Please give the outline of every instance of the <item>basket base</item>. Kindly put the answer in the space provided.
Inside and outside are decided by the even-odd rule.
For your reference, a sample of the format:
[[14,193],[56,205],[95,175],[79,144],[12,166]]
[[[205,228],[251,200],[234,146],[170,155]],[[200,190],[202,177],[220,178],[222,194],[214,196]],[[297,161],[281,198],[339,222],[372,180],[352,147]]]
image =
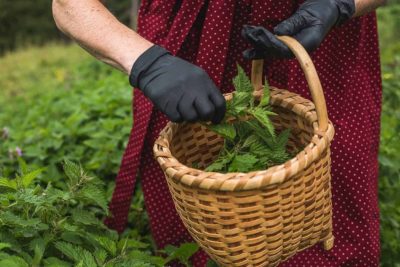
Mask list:
[[332,235],[331,237],[323,241],[323,246],[324,250],[326,250],[327,251],[332,249],[334,244],[334,238]]

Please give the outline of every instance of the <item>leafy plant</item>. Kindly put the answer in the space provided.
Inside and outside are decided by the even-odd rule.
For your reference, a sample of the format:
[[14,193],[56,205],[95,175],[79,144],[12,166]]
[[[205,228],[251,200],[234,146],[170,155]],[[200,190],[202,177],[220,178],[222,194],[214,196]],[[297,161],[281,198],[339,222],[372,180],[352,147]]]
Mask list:
[[44,168],[31,171],[20,158],[20,172],[14,179],[0,178],[0,188],[2,192],[0,196],[0,266],[80,266],[84,267],[101,266],[107,267],[138,266],[164,266],[172,260],[178,260],[189,266],[189,259],[199,248],[194,244],[184,244],[178,248],[169,245],[163,252],[166,258],[151,255],[148,245],[132,238],[121,236],[109,229],[103,224],[102,219],[108,214],[106,197],[103,184],[100,180],[90,176],[80,166],[69,161],[65,161],[64,170],[66,177],[66,190],[61,190],[50,183],[45,187],[38,185],[35,179],[44,172]]
[[380,46],[381,50],[383,90],[383,104],[381,122],[381,139],[379,155],[379,193],[381,248],[381,267],[400,267],[400,199],[399,195],[400,189],[400,169],[399,165],[400,161],[400,89],[400,38],[399,31],[396,31],[400,21],[400,8],[399,1],[389,1],[397,4],[391,4],[378,10]]
[[286,150],[286,146],[290,132],[288,129],[283,131],[277,135],[274,126],[269,117],[276,115],[272,110],[269,104],[270,98],[269,86],[266,82],[263,89],[263,95],[260,101],[256,102],[253,96],[253,88],[249,79],[242,68],[238,65],[238,74],[233,81],[235,89],[232,100],[228,101],[227,106],[227,114],[223,122],[217,125],[207,125],[208,128],[224,137],[224,144],[219,156],[213,163],[206,168],[207,171],[224,172],[247,172],[264,169],[274,165],[283,163],[290,158],[289,154]]
[[[68,159],[77,162],[82,162],[84,168],[99,178],[114,180],[120,164],[123,151],[127,141],[132,124],[132,91],[124,75],[106,66],[91,59],[75,46],[62,48],[58,46],[50,45],[43,49],[35,49],[10,55],[0,60],[0,69],[7,74],[0,77],[0,87],[4,90],[0,99],[0,131],[7,131],[6,135],[0,134],[0,175],[7,176],[13,176],[13,172],[17,166],[17,156],[21,156],[28,162],[37,166],[48,166],[44,179],[51,177],[54,184],[62,175],[62,170],[58,165],[68,154]],[[10,66],[14,62],[28,62],[22,71],[18,66]],[[62,187],[62,181],[57,185]]]

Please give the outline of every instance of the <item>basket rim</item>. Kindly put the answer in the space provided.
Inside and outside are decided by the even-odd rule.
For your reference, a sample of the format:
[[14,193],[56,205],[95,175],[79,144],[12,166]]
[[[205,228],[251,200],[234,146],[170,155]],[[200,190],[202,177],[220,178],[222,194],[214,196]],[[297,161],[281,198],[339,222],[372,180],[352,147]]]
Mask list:
[[[274,184],[282,183],[307,168],[323,154],[329,147],[334,135],[334,129],[333,124],[329,120],[328,128],[324,131],[318,131],[318,121],[314,103],[298,94],[282,89],[271,87],[271,105],[291,110],[296,114],[308,120],[313,127],[314,136],[309,144],[292,158],[282,164],[273,166],[265,170],[254,171],[247,173],[238,172],[232,173],[224,173],[210,172],[186,166],[177,160],[172,154],[169,148],[170,144],[168,140],[170,140],[174,131],[179,128],[179,124],[169,122],[161,132],[153,147],[154,156],[160,165],[165,175],[190,187],[208,190],[229,191],[242,191],[258,189]],[[232,93],[224,95],[227,99],[231,98]]]

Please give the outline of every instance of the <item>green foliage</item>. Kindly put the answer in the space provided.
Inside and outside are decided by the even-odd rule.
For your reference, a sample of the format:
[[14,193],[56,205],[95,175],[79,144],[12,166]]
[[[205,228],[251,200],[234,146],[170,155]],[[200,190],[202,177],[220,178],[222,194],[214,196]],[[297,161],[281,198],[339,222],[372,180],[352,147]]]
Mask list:
[[[118,169],[124,148],[126,144],[132,124],[131,106],[132,92],[125,76],[101,63],[96,62],[76,47],[65,47],[65,55],[60,47],[50,46],[40,50],[33,48],[30,58],[27,52],[18,53],[1,59],[0,70],[7,74],[0,77],[0,86],[4,91],[0,100],[1,111],[0,116],[0,132],[3,128],[3,135],[0,148],[0,176],[10,176],[17,165],[17,159],[21,154],[25,160],[38,166],[48,166],[47,177],[51,177],[53,184],[61,175],[61,169],[58,164],[67,155],[70,160],[82,162],[85,169],[102,178],[114,179]],[[22,67],[14,62],[27,62],[26,66]]]
[[383,109],[381,121],[381,139],[379,161],[380,165],[379,190],[379,199],[381,215],[381,266],[385,267],[400,266],[400,199],[399,195],[400,189],[400,134],[399,136],[400,128],[400,35],[397,29],[400,22],[400,5],[398,4],[382,8],[378,11],[382,64],[383,92]]
[[400,52],[400,32],[398,29],[398,25],[400,25],[400,0],[397,4],[393,4],[387,7],[380,8],[378,11],[378,15],[379,21],[378,21],[381,52],[382,61],[389,63],[393,59],[393,55],[398,55]]
[[180,246],[181,247],[176,247],[171,245],[167,245],[164,249],[165,254],[169,255],[167,259],[167,262],[174,261],[172,260],[177,260],[184,264],[184,265],[188,267],[191,266],[189,259],[199,248],[198,244],[192,243],[185,243]]
[[[125,76],[105,65],[97,62],[77,46],[48,45],[42,48],[33,48],[8,55],[0,59],[0,86],[1,90],[0,109],[0,185],[8,181],[1,178],[14,176],[19,164],[18,159],[22,158],[32,166],[49,166],[39,180],[44,187],[49,181],[59,188],[66,188],[65,176],[60,163],[65,158],[78,162],[92,175],[101,178],[107,183],[107,200],[110,199],[122,154],[127,142],[132,123],[131,107],[132,93]],[[148,216],[144,208],[143,196],[139,183],[132,202],[127,233],[126,237],[134,238],[149,244],[154,253],[155,247],[149,232]],[[15,180],[6,184],[16,187]],[[84,193],[90,198],[90,189]],[[98,203],[105,206],[105,199],[98,199],[104,204]]]
[[[76,266],[91,267],[102,266],[106,267],[123,266],[164,266],[172,260],[178,260],[190,267],[189,259],[198,249],[197,244],[184,244],[178,248],[169,246],[162,252],[166,257],[152,256],[147,245],[133,238],[121,236],[106,227],[101,220],[108,214],[107,206],[102,202],[105,198],[104,184],[98,179],[88,175],[80,166],[69,161],[65,161],[64,168],[67,184],[66,189],[57,188],[50,183],[45,187],[39,186],[38,178],[42,170],[30,170],[22,160],[21,169],[26,169],[27,173],[21,173],[13,179],[3,178],[5,182],[0,185],[2,192],[0,196],[0,248],[0,266]],[[14,181],[16,188],[6,185]]]
[[232,100],[227,103],[227,115],[224,122],[218,125],[207,125],[208,128],[225,138],[224,145],[218,158],[212,164],[207,167],[206,171],[225,172],[247,172],[264,169],[274,165],[282,163],[289,159],[289,155],[286,151],[286,146],[289,136],[289,131],[287,130],[276,136],[275,129],[269,117],[277,115],[271,111],[269,104],[269,85],[264,85],[263,96],[257,104],[252,94],[253,90],[252,85],[249,79],[242,68],[238,65],[238,75],[234,78],[233,82],[235,89]]

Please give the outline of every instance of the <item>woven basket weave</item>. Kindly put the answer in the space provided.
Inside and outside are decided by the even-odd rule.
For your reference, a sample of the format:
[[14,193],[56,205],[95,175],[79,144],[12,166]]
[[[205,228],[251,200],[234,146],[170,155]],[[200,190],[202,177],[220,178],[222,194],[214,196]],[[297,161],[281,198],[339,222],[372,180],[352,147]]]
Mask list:
[[[155,156],[165,174],[176,209],[188,231],[209,256],[221,266],[275,266],[298,252],[322,241],[324,249],[329,250],[333,247],[330,172],[330,145],[335,131],[328,119],[325,101],[321,85],[314,66],[304,48],[296,41],[289,37],[278,37],[288,45],[298,59],[307,79],[314,103],[286,90],[271,88],[271,105],[278,116],[273,116],[273,122],[278,130],[291,128],[291,135],[288,145],[289,151],[301,151],[292,159],[281,165],[264,170],[247,173],[229,173],[225,174],[201,171],[216,159],[223,143],[222,138],[199,124],[181,124],[169,123],[161,133],[154,146]],[[263,60],[253,61],[252,80],[256,97],[261,97]],[[190,168],[196,163],[198,169]],[[226,99],[231,99],[232,95],[228,94]]]

